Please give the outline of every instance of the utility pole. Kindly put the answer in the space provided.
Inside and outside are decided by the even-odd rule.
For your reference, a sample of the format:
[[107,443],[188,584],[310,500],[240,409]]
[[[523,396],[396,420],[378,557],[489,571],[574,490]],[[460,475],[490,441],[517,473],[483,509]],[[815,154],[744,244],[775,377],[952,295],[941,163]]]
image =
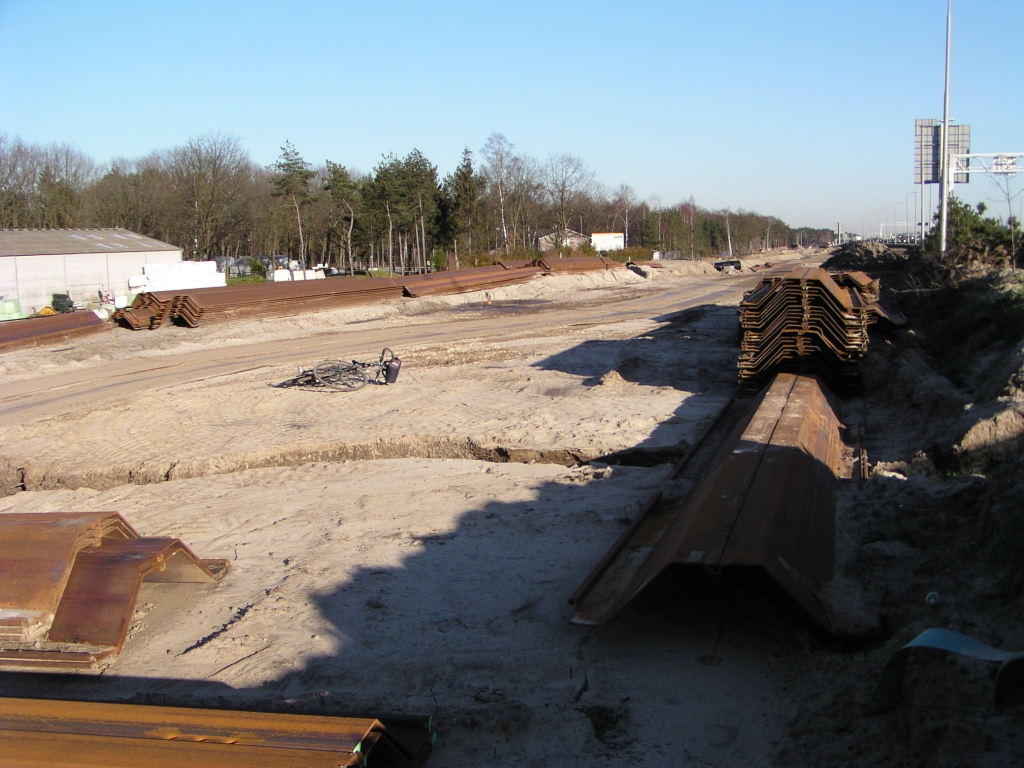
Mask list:
[[940,258],[944,258],[947,250],[948,219],[949,181],[950,166],[949,159],[949,94],[950,72],[951,38],[951,0],[947,0],[946,48],[945,65],[945,77],[943,121],[940,145],[940,161],[941,165],[940,188],[941,199],[940,208]]

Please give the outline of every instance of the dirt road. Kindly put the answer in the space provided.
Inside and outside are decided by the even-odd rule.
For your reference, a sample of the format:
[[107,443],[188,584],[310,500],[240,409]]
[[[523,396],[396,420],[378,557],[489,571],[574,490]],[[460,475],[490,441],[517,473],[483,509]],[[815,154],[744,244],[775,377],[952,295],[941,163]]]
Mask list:
[[562,302],[550,302],[550,306],[483,305],[459,312],[431,312],[430,323],[406,324],[381,323],[382,327],[342,326],[330,333],[302,339],[292,338],[250,345],[191,350],[158,358],[129,358],[78,370],[25,378],[0,384],[0,409],[7,424],[46,414],[50,416],[87,401],[108,401],[140,391],[287,364],[296,365],[311,359],[364,357],[386,344],[398,349],[459,341],[506,339],[550,334],[564,328],[604,325],[653,318],[703,304],[735,304],[744,290],[749,290],[758,278],[736,276],[727,280],[706,278],[644,292],[632,298],[609,297],[591,303],[570,301],[570,308],[561,308]]

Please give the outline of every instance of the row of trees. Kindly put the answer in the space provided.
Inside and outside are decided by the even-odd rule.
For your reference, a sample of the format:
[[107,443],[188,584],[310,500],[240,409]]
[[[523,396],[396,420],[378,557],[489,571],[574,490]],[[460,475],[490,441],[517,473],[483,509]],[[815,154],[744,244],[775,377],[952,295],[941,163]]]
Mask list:
[[[747,212],[708,211],[691,199],[673,207],[639,199],[628,185],[609,191],[596,184],[594,173],[580,157],[558,152],[543,162],[520,152],[502,134],[492,134],[477,157],[466,148],[456,169],[441,179],[435,166],[417,149],[402,158],[389,153],[366,175],[331,160],[315,168],[288,142],[277,162],[267,167],[254,163],[237,138],[216,134],[199,136],[178,147],[135,159],[117,159],[104,168],[70,145],[38,146],[0,134],[0,227],[123,227],[180,246],[194,259],[287,254],[296,259],[353,268],[358,266],[385,267],[402,272],[477,264],[501,254],[533,251],[544,234],[557,248],[564,245],[570,232],[623,231],[629,247],[679,251],[684,258],[699,258],[729,252],[739,255],[792,244],[798,235],[778,218]],[[804,245],[828,237],[826,232],[803,232]]]

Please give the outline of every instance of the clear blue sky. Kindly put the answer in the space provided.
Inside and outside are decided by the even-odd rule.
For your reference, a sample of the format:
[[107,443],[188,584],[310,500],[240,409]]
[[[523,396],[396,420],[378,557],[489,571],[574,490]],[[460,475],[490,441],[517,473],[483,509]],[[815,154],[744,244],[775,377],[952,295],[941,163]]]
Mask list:
[[[454,168],[464,146],[478,151],[492,132],[502,132],[520,150],[539,157],[563,150],[583,157],[608,188],[627,182],[643,197],[671,204],[693,195],[701,206],[775,213],[792,226],[832,226],[837,219],[858,230],[864,214],[905,199],[912,188],[914,118],[941,117],[945,11],[944,0],[655,2],[340,2],[197,2],[0,0],[0,130],[34,143],[70,142],[101,162],[171,147],[195,135],[217,131],[238,136],[257,163],[270,164],[288,139],[313,164],[331,160],[368,172],[384,153],[420,149],[445,174]],[[973,152],[1024,151],[1023,0],[954,1],[952,117],[972,125]],[[960,190],[972,203],[994,194],[983,177]]]

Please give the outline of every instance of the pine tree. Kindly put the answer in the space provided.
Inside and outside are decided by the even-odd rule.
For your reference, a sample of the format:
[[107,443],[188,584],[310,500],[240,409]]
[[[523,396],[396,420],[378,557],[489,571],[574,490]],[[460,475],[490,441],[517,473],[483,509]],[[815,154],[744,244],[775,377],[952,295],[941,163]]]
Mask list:
[[301,214],[301,206],[316,199],[309,193],[309,183],[313,173],[308,164],[289,141],[285,142],[280,159],[274,165],[274,169],[281,174],[274,182],[276,196],[289,198],[296,212],[299,240],[299,259],[303,269],[306,269],[305,246]]

